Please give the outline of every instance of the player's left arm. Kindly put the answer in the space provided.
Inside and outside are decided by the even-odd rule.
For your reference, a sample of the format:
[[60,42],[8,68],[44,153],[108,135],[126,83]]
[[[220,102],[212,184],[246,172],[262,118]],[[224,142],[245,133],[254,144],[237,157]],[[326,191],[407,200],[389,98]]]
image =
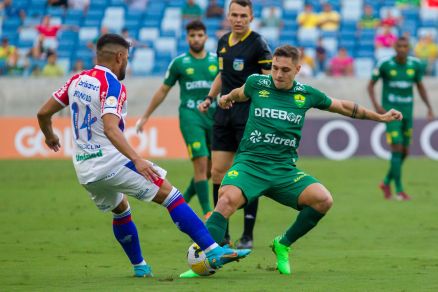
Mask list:
[[245,83],[244,85],[231,91],[229,94],[221,96],[222,97],[218,100],[218,104],[221,108],[225,109],[229,109],[233,106],[234,102],[243,102],[249,100],[249,99],[244,93]]
[[58,152],[61,146],[59,141],[59,137],[54,133],[52,123],[52,116],[64,108],[64,106],[62,105],[51,96],[44,105],[40,109],[37,114],[38,123],[41,130],[45,137],[45,142],[49,148],[56,152]]
[[426,89],[423,82],[421,81],[419,81],[416,83],[419,94],[421,98],[427,107],[428,110],[427,117],[429,120],[433,120],[435,117],[433,110],[430,103]]
[[381,114],[366,108],[354,102],[347,100],[342,100],[331,98],[331,104],[326,110],[331,112],[340,114],[349,117],[356,119],[372,120],[379,122],[390,122],[396,120],[401,120],[403,117],[399,111],[392,109],[385,113]]

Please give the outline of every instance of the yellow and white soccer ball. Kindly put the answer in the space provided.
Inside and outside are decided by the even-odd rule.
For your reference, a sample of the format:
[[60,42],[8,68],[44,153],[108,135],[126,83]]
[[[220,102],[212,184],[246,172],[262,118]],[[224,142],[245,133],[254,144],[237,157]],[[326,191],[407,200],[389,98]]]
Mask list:
[[187,252],[187,258],[189,267],[197,274],[201,276],[208,276],[213,275],[216,271],[215,269],[211,267],[207,258],[205,254],[201,249],[196,243],[193,243],[189,248]]

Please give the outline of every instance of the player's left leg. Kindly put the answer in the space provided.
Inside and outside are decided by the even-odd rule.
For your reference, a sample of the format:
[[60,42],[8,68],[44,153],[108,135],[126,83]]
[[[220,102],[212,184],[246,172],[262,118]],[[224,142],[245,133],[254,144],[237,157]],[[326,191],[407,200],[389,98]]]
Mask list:
[[399,200],[410,200],[411,198],[404,190],[404,188],[402,182],[402,169],[404,162],[408,156],[409,154],[409,146],[411,142],[413,128],[412,130],[412,118],[407,117],[403,124],[403,140],[401,150],[401,151],[400,174],[397,181],[395,181],[396,185],[396,190],[397,194],[396,198]]
[[291,272],[289,261],[289,251],[290,247],[293,243],[313,229],[324,216],[332,206],[333,200],[329,191],[314,178],[300,171],[296,170],[294,175],[291,179],[292,183],[272,188],[268,192],[267,196],[284,205],[300,210],[300,212],[295,221],[286,231],[283,235],[276,237],[273,242],[273,250],[277,258],[277,267],[281,274],[290,274]]
[[199,202],[201,206],[202,210],[204,216],[208,217],[212,209],[210,204],[209,197],[208,173],[208,156],[201,156],[193,159],[194,175],[194,179],[196,192],[198,196]]

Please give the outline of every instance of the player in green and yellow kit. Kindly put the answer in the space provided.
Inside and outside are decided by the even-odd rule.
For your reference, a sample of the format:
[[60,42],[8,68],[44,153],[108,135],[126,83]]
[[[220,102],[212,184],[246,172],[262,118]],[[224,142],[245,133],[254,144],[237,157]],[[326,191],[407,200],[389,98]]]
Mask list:
[[[409,39],[402,37],[395,43],[396,56],[384,60],[379,63],[373,73],[372,78],[368,86],[368,93],[375,108],[378,113],[384,113],[392,107],[403,113],[403,121],[394,121],[387,124],[386,131],[387,140],[391,147],[391,157],[390,168],[384,180],[379,187],[383,191],[385,199],[392,199],[390,184],[394,179],[397,196],[396,198],[402,200],[409,200],[410,196],[405,193],[401,179],[401,171],[402,165],[408,154],[412,135],[413,121],[413,104],[414,98],[413,87],[416,83],[420,96],[428,108],[428,118],[433,120],[434,116],[426,91],[422,81],[423,73],[423,66],[420,60],[416,58],[408,56],[409,50]],[[376,100],[374,90],[374,86],[379,79],[382,79],[383,85],[381,106]]]
[[194,194],[197,194],[204,216],[208,217],[211,207],[209,200],[208,178],[210,177],[210,149],[213,120],[213,115],[216,105],[211,108],[207,114],[200,113],[197,109],[197,105],[202,102],[209,91],[212,83],[218,72],[217,55],[204,51],[204,46],[207,38],[205,25],[200,21],[192,21],[187,26],[187,40],[190,48],[189,52],[181,55],[174,59],[170,64],[163,83],[153,97],[144,115],[137,121],[136,128],[139,133],[147,121],[156,108],[160,105],[176,82],[178,81],[180,86],[180,98],[179,115],[180,129],[188,149],[189,156],[193,163],[194,169],[194,175],[187,190],[184,194],[184,198],[188,203]]
[[284,205],[294,208],[300,212],[294,224],[282,235],[275,238],[273,242],[273,249],[277,259],[277,267],[282,274],[290,274],[289,256],[288,252],[291,245],[313,228],[332,206],[332,195],[318,180],[296,167],[297,153],[306,112],[312,108],[316,108],[355,118],[386,122],[402,119],[402,114],[394,109],[383,114],[379,114],[350,101],[333,99],[316,89],[293,80],[300,69],[300,54],[297,48],[287,45],[278,48],[274,51],[271,75],[252,74],[243,86],[221,97],[218,103],[221,108],[229,109],[236,102],[251,101],[248,121],[233,164],[223,179],[219,194],[219,200],[214,211],[206,223],[208,229],[218,243],[223,239],[229,217],[239,208],[262,196],[266,196]]

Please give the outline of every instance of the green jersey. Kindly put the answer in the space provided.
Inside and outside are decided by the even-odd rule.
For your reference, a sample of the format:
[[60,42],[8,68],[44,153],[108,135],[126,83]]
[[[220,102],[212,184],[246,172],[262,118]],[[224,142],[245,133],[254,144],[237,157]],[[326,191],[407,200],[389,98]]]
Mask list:
[[[189,53],[185,53],[175,58],[170,64],[163,83],[172,87],[178,80],[180,87],[180,107],[179,105],[180,115],[183,111],[185,113],[189,111],[198,116],[206,116],[197,110],[197,105],[202,102],[209,92],[211,86],[218,72],[218,64],[216,54],[208,52],[203,60],[195,58]],[[209,112],[211,117],[215,109],[215,103]]]
[[405,115],[412,115],[413,109],[413,98],[414,100],[413,87],[414,83],[421,82],[423,75],[423,65],[419,59],[412,57],[408,57],[406,63],[404,64],[397,63],[395,57],[391,57],[391,58],[381,61],[377,66],[372,75],[372,80],[376,81],[380,78],[382,78],[383,85],[382,94],[382,107],[388,110],[392,108],[399,110]]
[[306,112],[312,108],[327,109],[331,104],[331,99],[318,90],[310,86],[294,81],[292,88],[288,90],[282,90],[276,89],[272,77],[269,75],[252,74],[247,80],[245,84],[244,93],[251,101],[250,111],[244,134],[239,146],[238,153],[236,160],[244,159],[257,163],[262,162],[262,163],[287,165],[289,167],[294,165],[297,158],[297,150],[301,137],[301,133],[304,122]]

